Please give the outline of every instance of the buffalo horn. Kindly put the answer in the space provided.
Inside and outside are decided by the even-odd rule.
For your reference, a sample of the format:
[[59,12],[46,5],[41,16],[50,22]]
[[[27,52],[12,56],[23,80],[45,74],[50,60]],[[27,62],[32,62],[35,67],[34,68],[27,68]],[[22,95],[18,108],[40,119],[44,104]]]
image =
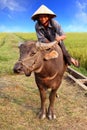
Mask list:
[[23,44],[25,43],[23,42],[19,42],[18,47],[19,47]]
[[52,47],[59,42],[55,41],[48,43],[44,43],[37,41],[36,43],[36,47],[42,50],[51,48]]

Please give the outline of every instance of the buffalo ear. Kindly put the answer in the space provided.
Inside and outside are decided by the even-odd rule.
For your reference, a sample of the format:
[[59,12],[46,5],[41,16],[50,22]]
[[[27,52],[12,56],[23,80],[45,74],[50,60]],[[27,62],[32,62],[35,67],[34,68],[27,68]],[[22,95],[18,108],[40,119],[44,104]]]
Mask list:
[[59,55],[57,51],[53,50],[52,51],[45,54],[44,59],[47,60],[53,59],[58,57],[58,55]]

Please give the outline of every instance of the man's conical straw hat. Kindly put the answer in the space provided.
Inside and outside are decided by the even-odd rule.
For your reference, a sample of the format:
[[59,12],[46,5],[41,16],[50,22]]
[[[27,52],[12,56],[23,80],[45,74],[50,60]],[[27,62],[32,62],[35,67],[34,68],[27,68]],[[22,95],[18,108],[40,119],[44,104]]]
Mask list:
[[51,16],[52,18],[56,17],[56,14],[44,5],[41,5],[35,12],[32,16],[32,18],[31,16],[32,20],[35,20],[33,21],[37,20],[39,15],[42,14],[47,14]]

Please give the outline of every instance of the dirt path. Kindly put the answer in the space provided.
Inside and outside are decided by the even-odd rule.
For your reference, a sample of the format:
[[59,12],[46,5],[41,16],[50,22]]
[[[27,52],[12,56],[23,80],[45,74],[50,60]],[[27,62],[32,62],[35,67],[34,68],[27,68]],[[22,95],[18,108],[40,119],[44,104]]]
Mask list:
[[[6,76],[0,77],[0,130],[87,130],[87,92],[85,91],[75,84],[71,84],[73,83],[69,81],[66,81],[66,76],[64,76],[64,78],[60,88],[59,87],[58,94],[59,98],[56,98],[55,107],[56,114],[57,118],[56,120],[50,121],[48,119],[40,120],[38,119],[37,114],[39,112],[40,102],[38,90],[34,81],[34,78],[32,74],[32,76],[28,78],[22,75],[18,76],[19,75],[12,75],[14,76],[9,75],[11,76]],[[48,104],[48,99],[47,101],[47,106]]]

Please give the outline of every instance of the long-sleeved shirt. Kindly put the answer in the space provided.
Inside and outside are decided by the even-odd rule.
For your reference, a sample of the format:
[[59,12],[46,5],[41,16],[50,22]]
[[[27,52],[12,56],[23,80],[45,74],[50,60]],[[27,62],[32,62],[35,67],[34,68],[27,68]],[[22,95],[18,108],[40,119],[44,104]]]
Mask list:
[[56,21],[52,19],[51,20],[49,23],[48,27],[46,28],[41,24],[37,21],[36,25],[35,26],[37,36],[38,40],[38,41],[43,42],[45,43],[47,40],[51,42],[55,40],[56,36],[60,36],[65,35],[59,23]]

